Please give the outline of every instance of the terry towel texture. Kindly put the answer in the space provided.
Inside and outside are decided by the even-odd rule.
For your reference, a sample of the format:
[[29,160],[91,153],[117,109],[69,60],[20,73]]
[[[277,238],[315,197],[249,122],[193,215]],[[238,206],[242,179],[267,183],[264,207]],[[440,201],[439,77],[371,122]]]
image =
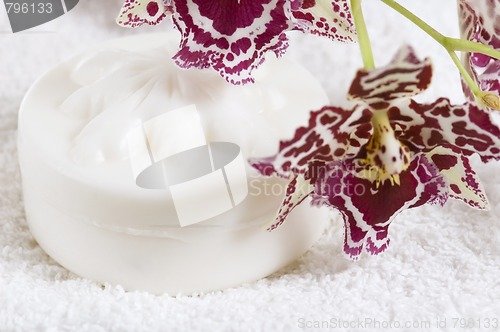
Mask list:
[[[387,330],[468,331],[491,330],[500,317],[500,177],[498,164],[477,165],[476,169],[483,181],[491,204],[491,211],[474,211],[458,201],[449,201],[444,208],[428,206],[402,213],[391,226],[391,246],[387,252],[377,257],[365,255],[357,262],[347,261],[342,254],[342,223],[337,215],[320,241],[307,253],[293,264],[266,279],[228,290],[189,297],[154,296],[147,293],[123,291],[121,287],[103,286],[70,273],[47,256],[31,236],[24,215],[16,148],[17,112],[24,94],[36,78],[63,59],[101,41],[134,33],[167,29],[168,25],[134,31],[117,27],[113,20],[121,5],[120,0],[81,0],[77,7],[65,16],[31,31],[17,34],[10,33],[5,10],[0,9],[0,308],[0,331],[246,331],[349,330],[354,331]],[[418,98],[429,101],[439,96],[448,96],[455,102],[463,101],[458,74],[445,52],[427,36],[378,1],[365,1],[364,8],[371,34],[377,63],[385,64],[403,42],[415,45],[419,56],[433,56],[436,73],[430,90]],[[333,103],[343,103],[350,80],[361,63],[357,46],[336,44],[318,38],[292,33],[288,56],[301,62],[321,81]],[[407,0],[401,2],[445,34],[458,37],[455,1]]]

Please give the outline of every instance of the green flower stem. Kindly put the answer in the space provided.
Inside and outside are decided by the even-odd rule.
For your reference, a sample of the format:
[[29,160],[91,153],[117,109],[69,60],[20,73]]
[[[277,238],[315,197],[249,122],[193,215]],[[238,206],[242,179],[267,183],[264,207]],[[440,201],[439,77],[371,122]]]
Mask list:
[[359,45],[364,66],[365,69],[369,70],[375,68],[375,64],[371,45],[362,10],[361,4],[362,0],[351,0],[351,8],[357,33]]
[[452,51],[448,50],[448,53],[457,67],[461,74],[464,80],[470,88],[475,96],[479,96],[482,92],[480,88],[467,71],[464,67],[457,55],[454,51]]
[[465,81],[476,96],[479,97],[482,91],[477,84],[471,77],[458,58],[455,51],[475,52],[482,53],[497,59],[500,59],[500,52],[486,45],[470,41],[446,37],[433,28],[417,16],[395,1],[393,0],[379,0],[392,8],[412,22],[420,28],[445,48],[462,75]]
[[500,60],[500,52],[489,46],[476,42],[461,39],[446,37],[433,28],[414,14],[393,0],[381,0],[381,1],[395,10],[411,21],[448,50],[481,53]]
[[500,51],[492,48],[492,47],[479,43],[466,40],[453,38],[445,37],[445,44],[455,51],[471,52],[480,53],[487,55],[493,58],[500,59]]
[[381,1],[398,12],[420,28],[439,43],[444,46],[446,37],[422,20],[417,16],[410,11],[393,0],[379,0]]

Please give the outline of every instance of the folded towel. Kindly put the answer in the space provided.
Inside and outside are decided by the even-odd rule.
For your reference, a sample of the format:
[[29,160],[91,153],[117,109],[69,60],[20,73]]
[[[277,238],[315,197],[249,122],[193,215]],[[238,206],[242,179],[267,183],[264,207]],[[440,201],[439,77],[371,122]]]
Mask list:
[[[167,24],[152,28],[129,30],[116,26],[113,20],[123,1],[81,1],[72,11],[60,18],[27,32],[11,34],[4,10],[0,9],[0,261],[0,331],[177,331],[215,331],[368,330],[491,330],[500,323],[500,176],[498,164],[473,163],[484,183],[491,205],[490,211],[475,211],[456,201],[449,201],[444,208],[429,206],[403,212],[391,226],[391,247],[380,256],[363,255],[357,263],[346,260],[342,253],[342,223],[338,215],[333,212],[331,225],[318,243],[299,260],[268,278],[236,288],[189,297],[156,296],[141,292],[126,292],[120,287],[99,284],[72,274],[48,257],[31,236],[24,215],[16,148],[17,112],[24,93],[37,77],[63,59],[101,41],[120,36],[172,28]],[[366,1],[364,8],[377,63],[385,64],[403,42],[415,45],[420,56],[432,56],[435,64],[435,76],[430,90],[418,98],[429,101],[439,96],[448,96],[455,102],[463,101],[458,73],[443,49],[402,17],[377,1]],[[344,45],[291,32],[288,56],[302,63],[321,81],[333,103],[343,104],[350,80],[361,63],[357,45]],[[455,1],[401,1],[446,35],[458,36]]]

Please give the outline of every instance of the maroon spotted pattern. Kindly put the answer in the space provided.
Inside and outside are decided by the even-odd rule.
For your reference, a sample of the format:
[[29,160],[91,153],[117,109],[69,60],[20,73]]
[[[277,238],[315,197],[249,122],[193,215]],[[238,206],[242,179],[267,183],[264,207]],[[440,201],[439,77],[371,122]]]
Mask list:
[[174,23],[181,32],[182,38],[179,51],[174,57],[174,61],[182,68],[213,68],[231,83],[238,84],[253,82],[252,72],[264,59],[264,54],[269,51],[275,53],[278,57],[283,54],[288,45],[284,32],[293,29],[290,4],[285,0],[232,0],[224,2],[216,2],[208,0],[189,0],[185,1],[174,1],[175,5]]
[[371,254],[378,254],[386,250],[389,244],[388,230],[391,223],[397,215],[404,210],[417,207],[426,204],[438,204],[442,205],[447,201],[448,192],[445,179],[440,175],[438,170],[426,157],[422,152],[414,154],[409,167],[400,174],[400,186],[392,186],[388,180],[376,188],[373,182],[358,176],[363,172],[370,172],[357,163],[356,158],[350,158],[336,164],[325,176],[317,182],[313,200],[313,205],[325,205],[336,208],[341,212],[344,222],[344,252],[352,259],[357,259],[365,246],[367,252]]
[[310,182],[306,180],[301,176],[296,176],[291,180],[286,189],[285,196],[283,201],[276,215],[275,220],[267,229],[269,231],[273,231],[285,222],[287,216],[294,208],[305,200],[311,194],[313,190],[309,184]]
[[472,103],[467,103],[463,105],[452,105],[447,98],[441,98],[430,104],[421,104],[411,100],[402,101],[389,109],[389,116],[394,127],[401,128],[400,136],[402,140],[425,152],[429,152],[439,146],[456,148],[462,155],[469,156],[475,153],[479,154],[484,162],[500,159],[500,128],[492,122],[489,113]]
[[268,158],[250,159],[249,161],[261,174],[269,176],[273,174],[287,178],[292,174],[304,174],[309,171],[309,167],[312,163],[319,165],[342,159],[351,147],[359,147],[368,140],[369,136],[371,113],[368,109],[359,109],[345,110],[338,107],[328,106],[320,110],[311,112],[308,125],[297,129],[292,139],[280,142],[279,152],[274,156]]
[[152,1],[148,3],[146,9],[148,13],[149,16],[154,17],[158,13],[160,9],[158,3],[154,1]]
[[147,1],[135,0],[125,0],[124,4],[121,9],[121,11],[117,19],[117,23],[125,27],[135,28],[144,24],[153,25],[159,24],[167,15],[171,13],[170,0],[162,1],[164,0],[151,0]]
[[[299,8],[293,11],[293,16],[296,20],[296,29],[316,35],[327,37],[333,40],[342,41],[353,41],[355,34],[354,25],[348,1],[342,0],[304,0]],[[316,13],[322,4],[319,2],[325,2],[328,9],[323,15],[317,15]]]
[[[488,45],[496,49],[500,49],[500,0],[484,0],[480,1],[474,0],[458,0],[459,9],[460,29],[462,38]],[[463,58],[465,67],[482,90],[495,93],[500,95],[500,77],[499,73],[500,61],[480,53],[466,53]],[[474,96],[465,82],[462,85],[466,95],[470,100],[474,100]]]
[[434,164],[445,177],[450,187],[449,194],[451,198],[460,200],[474,208],[481,209],[487,208],[488,202],[481,183],[477,175],[472,168],[468,158],[460,153],[458,149],[451,147],[449,148],[439,147],[427,154],[432,160]]
[[123,26],[136,27],[145,24],[157,24],[170,13],[174,23],[181,33],[181,38],[179,50],[172,59],[182,68],[213,68],[231,84],[243,84],[255,81],[251,73],[265,60],[265,54],[270,51],[278,57],[284,54],[288,46],[288,42],[285,32],[292,30],[300,30],[304,32],[328,37],[334,40],[351,41],[355,39],[355,32],[349,6],[347,0],[335,0],[322,3],[309,0],[232,0],[221,1],[205,0],[158,0],[152,1],[126,0],[117,22]]
[[397,99],[412,97],[428,88],[431,82],[432,76],[432,64],[429,57],[422,61],[418,59],[414,51],[410,46],[405,46],[398,52],[389,65],[371,70],[359,70],[356,75],[349,90],[349,97],[354,100],[362,101],[368,104],[372,109],[384,109],[388,108],[391,102]]
[[[311,196],[314,205],[326,205],[341,211],[345,225],[345,238],[344,251],[351,259],[356,259],[364,249],[373,255],[384,251],[389,244],[388,229],[395,216],[403,210],[427,204],[444,204],[448,197],[459,199],[473,207],[482,209],[487,207],[487,200],[479,180],[470,166],[468,155],[477,154],[485,161],[500,159],[500,130],[491,120],[489,113],[470,103],[462,105],[452,105],[448,99],[442,98],[430,104],[420,104],[408,98],[395,100],[388,104],[388,117],[397,139],[411,151],[411,159],[408,168],[399,173],[400,185],[394,185],[388,180],[377,183],[372,165],[367,164],[367,146],[372,130],[372,110],[362,105],[348,110],[331,106],[312,112],[307,126],[298,128],[290,140],[282,141],[278,153],[272,157],[249,160],[251,164],[265,176],[273,175],[293,179],[271,230],[282,224],[288,215],[306,197],[297,195],[299,175],[312,186],[312,191],[301,190],[307,196]],[[402,61],[394,61],[394,67],[409,66],[422,62],[412,56],[408,56]],[[413,86],[427,85],[430,78],[426,75],[418,75],[420,81],[412,82]],[[379,80],[383,81],[386,75],[392,75],[391,67],[387,66]],[[361,80],[362,89],[372,96],[366,84]],[[396,78],[395,86],[404,85],[406,81],[399,82]]]
[[484,71],[478,75],[478,81],[482,90],[497,93],[495,94],[500,95],[500,60],[495,60],[489,62],[485,67]]

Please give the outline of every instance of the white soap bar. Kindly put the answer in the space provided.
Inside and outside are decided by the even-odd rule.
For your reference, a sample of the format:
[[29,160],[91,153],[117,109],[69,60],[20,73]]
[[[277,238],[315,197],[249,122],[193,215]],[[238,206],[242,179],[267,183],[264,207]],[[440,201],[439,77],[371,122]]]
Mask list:
[[287,180],[261,177],[245,161],[250,157],[265,156],[276,153],[280,139],[291,137],[296,127],[307,124],[308,112],[327,104],[327,98],[319,83],[300,66],[287,60],[269,59],[255,74],[256,84],[235,87],[228,84],[212,70],[178,69],[170,59],[178,44],[177,33],[136,36],[109,42],[59,65],[36,82],[27,94],[20,109],[18,147],[27,220],[35,238],[44,250],[59,263],[77,274],[103,283],[120,284],[127,290],[145,290],[153,293],[188,294],[226,288],[265,277],[294,260],[311,246],[322,233],[327,221],[327,210],[310,207],[306,201],[293,212],[283,226],[268,233],[263,226],[272,220],[283,198]]

